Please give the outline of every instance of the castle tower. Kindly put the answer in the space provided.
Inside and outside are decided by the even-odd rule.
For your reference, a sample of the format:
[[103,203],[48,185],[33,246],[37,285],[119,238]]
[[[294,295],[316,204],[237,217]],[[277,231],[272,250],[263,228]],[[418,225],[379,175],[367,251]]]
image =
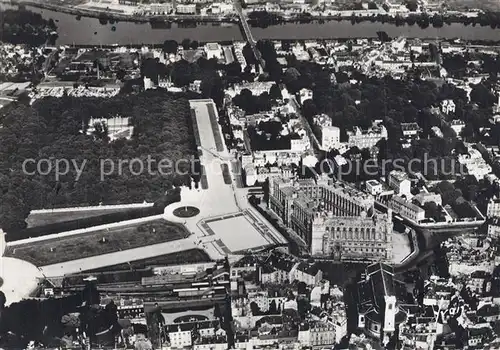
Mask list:
[[328,253],[325,249],[326,244],[325,240],[325,236],[328,236],[328,231],[326,225],[325,218],[318,213],[313,220],[310,246],[310,250],[312,255],[320,255]]

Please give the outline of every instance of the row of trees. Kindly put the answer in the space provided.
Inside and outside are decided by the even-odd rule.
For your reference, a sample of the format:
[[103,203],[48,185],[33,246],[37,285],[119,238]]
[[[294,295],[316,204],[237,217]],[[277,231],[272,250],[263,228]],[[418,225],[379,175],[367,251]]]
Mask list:
[[[167,159],[174,162],[180,159],[190,160],[194,150],[194,143],[190,126],[190,109],[187,99],[160,91],[148,91],[137,95],[119,95],[110,99],[65,97],[40,99],[33,106],[15,105],[5,110],[1,120],[3,127],[0,131],[0,173],[1,183],[0,226],[7,232],[25,227],[25,219],[31,209],[81,205],[97,205],[101,203],[123,203],[155,201],[163,196],[171,187],[191,183],[190,175],[181,175],[175,168],[168,174],[160,174],[157,167],[160,160]],[[107,139],[86,134],[90,117],[108,118],[116,115],[130,118],[134,131],[131,140],[121,139],[111,142]],[[85,165],[79,178],[75,167],[70,166],[67,173],[56,180],[54,170],[56,159],[69,160],[72,164]],[[119,162],[138,158],[146,168],[140,172],[126,165],[119,168]],[[35,166],[22,168],[25,159],[48,160],[39,170]],[[152,159],[151,172],[147,169],[148,159]],[[103,176],[103,170],[110,172],[110,176]],[[187,161],[182,167],[190,169]],[[102,169],[105,163],[108,168]],[[52,171],[47,173],[49,166]]]
[[278,86],[276,84],[271,87],[270,93],[264,92],[258,96],[253,95],[251,91],[247,89],[243,89],[240,93],[233,98],[232,102],[244,111],[249,115],[255,114],[259,112],[266,112],[270,111],[272,106],[276,100],[278,100],[282,98],[281,92]]
[[[175,40],[165,40],[163,44],[163,51],[168,54],[176,54],[178,50],[179,46],[179,43]],[[194,50],[198,48],[199,44],[197,40],[183,39],[180,45],[184,50],[190,50],[190,49]]]
[[[389,23],[399,26],[409,25],[410,26],[417,25],[423,29],[427,28],[431,25],[436,28],[442,27],[446,24],[449,25],[453,23],[462,23],[465,25],[473,25],[490,26],[493,28],[500,26],[500,12],[484,12],[475,17],[471,17],[459,15],[448,15],[444,16],[437,13],[431,16],[426,13],[413,13],[404,17],[400,15],[393,16],[381,13],[376,15],[371,14],[361,15],[353,13],[348,19],[354,24],[366,21],[374,22]],[[253,26],[265,28],[271,25],[275,25],[291,21],[280,16],[263,11],[254,11],[249,14],[249,23]],[[301,23],[307,23],[316,20],[310,13],[301,13],[295,16],[294,21]],[[334,15],[329,17],[340,21],[347,19],[339,15]],[[370,9],[377,9],[376,3],[371,2]],[[358,10],[361,8],[356,8],[353,10]]]

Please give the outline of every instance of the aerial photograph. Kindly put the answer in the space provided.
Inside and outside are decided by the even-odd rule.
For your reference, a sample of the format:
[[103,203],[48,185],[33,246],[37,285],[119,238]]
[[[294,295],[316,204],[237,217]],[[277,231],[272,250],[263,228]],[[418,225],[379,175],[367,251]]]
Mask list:
[[0,0],[0,350],[48,349],[239,350],[397,350],[500,349],[500,0]]

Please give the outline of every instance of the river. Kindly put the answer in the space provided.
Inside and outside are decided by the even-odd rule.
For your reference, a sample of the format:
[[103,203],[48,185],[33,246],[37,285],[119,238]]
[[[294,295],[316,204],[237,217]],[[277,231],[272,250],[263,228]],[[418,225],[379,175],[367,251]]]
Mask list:
[[[43,14],[45,18],[54,20],[58,26],[59,37],[57,41],[57,45],[95,45],[158,44],[169,39],[180,41],[187,38],[201,42],[243,40],[239,25],[233,24],[215,25],[211,23],[198,24],[196,28],[184,28],[174,24],[169,28],[153,29],[149,23],[120,22],[113,24],[102,25],[97,18],[83,17],[79,20],[73,15],[35,8],[28,5],[29,10]],[[353,24],[349,21],[330,21],[322,24],[316,23],[300,24],[290,23],[263,28],[252,28],[252,32],[255,39],[304,39],[319,38],[323,39],[376,37],[378,31],[384,31],[391,37],[396,37],[402,35],[412,38],[441,38],[448,39],[459,38],[467,40],[500,40],[500,29],[493,29],[488,26],[467,26],[460,24],[445,25],[441,28],[435,28],[431,27],[424,29],[417,26],[402,26],[398,27],[392,24],[365,22]],[[9,5],[1,5],[0,8],[13,7]]]

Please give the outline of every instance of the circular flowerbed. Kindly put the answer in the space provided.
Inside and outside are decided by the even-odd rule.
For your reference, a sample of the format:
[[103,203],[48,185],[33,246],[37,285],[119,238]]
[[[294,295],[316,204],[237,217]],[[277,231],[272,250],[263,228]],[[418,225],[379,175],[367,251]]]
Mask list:
[[192,206],[185,206],[177,208],[176,208],[173,212],[174,215],[181,218],[188,218],[193,217],[199,214],[200,212],[201,211],[197,208]]

